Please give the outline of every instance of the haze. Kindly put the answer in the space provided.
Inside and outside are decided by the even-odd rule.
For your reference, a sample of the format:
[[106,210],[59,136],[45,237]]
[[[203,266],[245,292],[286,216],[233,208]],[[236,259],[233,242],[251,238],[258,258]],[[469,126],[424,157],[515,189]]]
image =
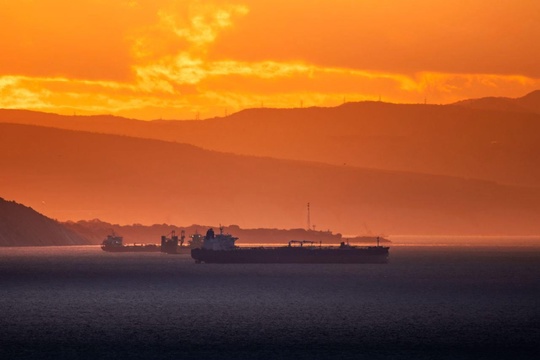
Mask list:
[[540,36],[539,1],[341,1],[191,1],[157,0],[108,1],[103,0],[0,1],[0,45],[0,197],[22,203],[53,219],[78,221],[95,219],[122,224],[234,224],[246,228],[305,228],[307,202],[312,203],[312,221],[318,228],[356,236],[364,233],[448,235],[536,235],[540,233],[540,48],[536,45]]

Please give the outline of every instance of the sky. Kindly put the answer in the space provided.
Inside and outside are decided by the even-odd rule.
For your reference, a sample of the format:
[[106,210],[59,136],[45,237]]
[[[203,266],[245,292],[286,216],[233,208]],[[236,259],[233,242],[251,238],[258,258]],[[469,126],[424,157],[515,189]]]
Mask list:
[[464,99],[491,96],[519,97],[540,88],[540,47],[536,44],[540,36],[540,0],[448,0],[444,1],[420,0],[237,0],[225,1],[153,0],[0,0],[0,108],[19,108],[66,114],[111,114],[140,119],[191,119],[223,116],[246,108],[261,107],[337,106],[343,102],[373,100],[401,103],[447,104]]

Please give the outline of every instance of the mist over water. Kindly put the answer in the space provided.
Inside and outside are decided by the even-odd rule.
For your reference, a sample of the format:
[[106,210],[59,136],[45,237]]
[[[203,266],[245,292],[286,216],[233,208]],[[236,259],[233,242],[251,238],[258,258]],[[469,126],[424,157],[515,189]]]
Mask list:
[[92,247],[0,248],[0,358],[86,359],[139,358],[177,359],[264,358],[319,359],[338,358],[365,359],[416,358],[532,359],[537,357],[540,340],[540,247],[413,247],[397,246],[390,249],[390,263],[385,265],[357,264],[195,264],[188,255],[142,254],[111,254]]
[[394,235],[389,237],[392,242],[391,246],[419,246],[440,247],[438,246],[449,247],[461,246],[468,247],[540,247],[540,236],[536,235],[526,236],[518,236],[498,235],[472,236],[440,235],[436,236],[430,235]]

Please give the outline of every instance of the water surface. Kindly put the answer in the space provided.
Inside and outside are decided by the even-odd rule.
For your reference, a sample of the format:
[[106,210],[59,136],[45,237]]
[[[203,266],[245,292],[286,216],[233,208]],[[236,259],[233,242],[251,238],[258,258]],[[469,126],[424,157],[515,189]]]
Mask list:
[[271,358],[294,359],[386,359],[405,358],[428,359],[537,359],[540,340],[540,249],[533,247],[396,247],[391,248],[390,264],[195,264],[188,255],[106,253],[95,247],[0,248],[0,358],[103,359],[173,359]]

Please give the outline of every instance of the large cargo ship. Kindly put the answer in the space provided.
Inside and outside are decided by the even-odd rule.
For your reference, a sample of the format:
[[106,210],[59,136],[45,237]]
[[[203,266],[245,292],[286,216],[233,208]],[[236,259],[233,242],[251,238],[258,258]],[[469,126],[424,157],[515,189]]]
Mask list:
[[157,245],[153,244],[144,244],[136,245],[138,244],[128,245],[123,245],[123,237],[116,234],[113,231],[111,235],[110,233],[102,243],[100,248],[104,251],[111,252],[159,252],[161,248]]
[[338,246],[323,246],[312,241],[304,240],[291,240],[287,246],[275,247],[253,247],[245,248],[234,245],[237,238],[229,234],[224,234],[220,227],[220,233],[216,235],[212,229],[208,230],[201,247],[191,250],[191,257],[198,263],[350,263],[381,264],[388,263],[389,247],[381,246],[378,237],[376,246],[367,246],[363,247],[353,246],[343,242]]

